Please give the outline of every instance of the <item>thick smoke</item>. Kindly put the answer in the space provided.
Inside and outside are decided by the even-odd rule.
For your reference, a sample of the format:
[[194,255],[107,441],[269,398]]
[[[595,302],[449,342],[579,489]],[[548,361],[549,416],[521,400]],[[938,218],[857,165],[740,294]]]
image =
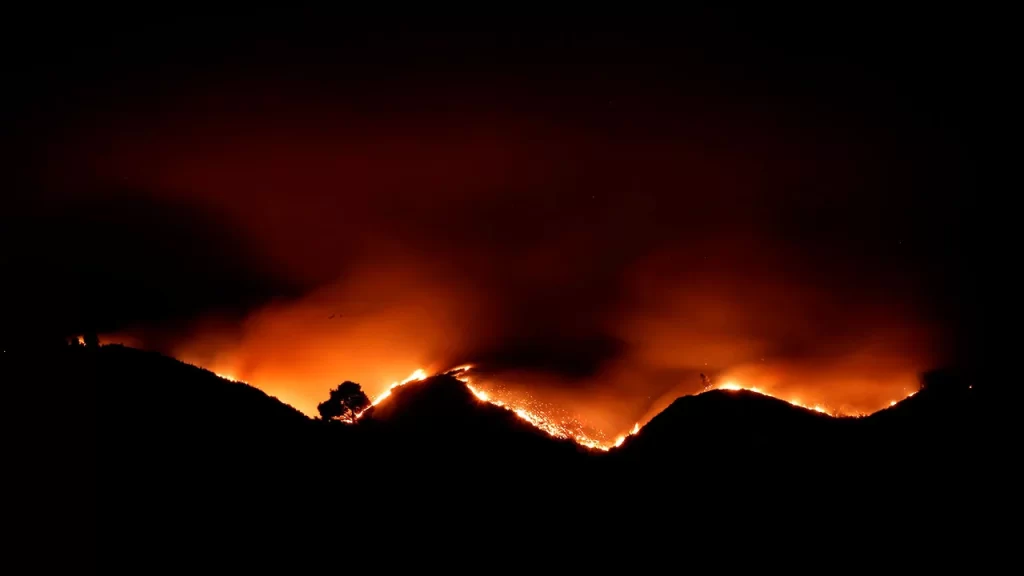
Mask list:
[[[952,303],[963,300],[962,263],[952,248],[961,240],[956,169],[905,130],[884,131],[873,107],[835,94],[868,95],[841,84],[834,93],[803,93],[796,80],[829,72],[815,66],[756,85],[709,74],[709,63],[660,62],[641,53],[629,61],[585,67],[580,51],[563,61],[539,52],[526,68],[550,64],[551,75],[475,77],[470,62],[443,82],[438,74],[379,75],[371,61],[345,75],[340,64],[290,59],[287,74],[264,67],[244,79],[183,77],[178,84],[164,78],[129,107],[90,93],[97,106],[76,123],[49,121],[42,188],[93,199],[99,189],[126,188],[155,207],[169,202],[218,219],[187,226],[181,212],[164,241],[130,218],[107,218],[104,249],[134,254],[141,243],[159,246],[146,265],[159,272],[163,261],[178,262],[172,288],[159,292],[164,301],[180,304],[159,315],[141,305],[131,313],[102,315],[108,338],[155,348],[258,385],[308,413],[342,380],[360,381],[372,396],[419,368],[438,371],[469,363],[480,382],[520,391],[574,410],[614,434],[649,416],[677,396],[702,389],[701,374],[852,410],[872,411],[903,395],[921,370],[958,358]],[[108,267],[119,274],[94,279],[93,293],[143,292],[137,303],[158,293],[151,283],[134,283],[131,257]]]
[[441,127],[422,122],[371,137],[334,142],[304,131],[257,133],[195,151],[188,140],[163,133],[161,157],[136,143],[123,153],[135,161],[145,158],[149,171],[130,175],[156,190],[230,212],[272,274],[308,287],[302,297],[277,299],[253,308],[241,323],[200,315],[190,334],[164,349],[180,357],[254,383],[311,414],[330,386],[347,379],[361,382],[372,395],[416,369],[441,370],[471,362],[482,380],[567,406],[608,429],[623,430],[679,396],[701,390],[700,373],[854,410],[871,411],[902,395],[920,371],[940,361],[945,335],[921,289],[926,278],[912,260],[911,213],[878,211],[880,193],[841,160],[816,149],[737,132],[744,146],[704,147],[678,142],[601,140],[555,126],[498,124]]

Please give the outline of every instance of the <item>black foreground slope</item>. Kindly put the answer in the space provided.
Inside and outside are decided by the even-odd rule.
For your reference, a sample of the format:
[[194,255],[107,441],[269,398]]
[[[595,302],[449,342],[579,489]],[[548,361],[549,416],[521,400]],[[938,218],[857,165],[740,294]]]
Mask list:
[[646,424],[638,435],[628,438],[621,448],[610,455],[617,468],[632,470],[643,476],[666,478],[681,468],[707,482],[722,483],[739,477],[763,476],[766,469],[776,470],[775,476],[790,476],[777,471],[800,472],[831,466],[844,450],[838,448],[841,434],[848,423],[754,392],[717,390],[694,396],[681,397]]
[[[35,366],[48,357],[50,394],[94,416],[74,421],[83,445],[93,438],[93,454],[78,463],[95,485],[95,530],[102,563],[123,568],[135,559],[174,552],[183,561],[254,533],[313,530],[345,530],[351,544],[378,542],[392,532],[418,531],[427,539],[443,534],[494,539],[558,537],[568,543],[591,542],[629,526],[632,533],[687,517],[690,523],[765,519],[785,509],[785,515],[814,514],[821,506],[895,514],[879,504],[901,497],[900,515],[916,507],[945,515],[975,498],[993,466],[996,442],[987,431],[976,387],[939,386],[867,419],[836,420],[752,393],[718,392],[680,399],[617,450],[604,455],[551,439],[505,410],[477,401],[462,383],[444,375],[398,389],[366,422],[354,427],[313,420],[258,390],[159,355],[113,346],[99,349],[56,349],[31,360]],[[5,360],[6,381],[27,375]],[[541,533],[521,532],[523,522],[545,526]],[[940,506],[929,494],[934,489],[944,496]],[[182,528],[187,527],[188,543],[180,541]]]
[[449,375],[438,375],[419,382],[413,382],[395,389],[390,397],[375,408],[366,429],[372,431],[382,459],[377,462],[383,466],[385,460],[397,460],[410,469],[420,469],[425,466],[463,468],[468,464],[481,474],[501,475],[505,478],[518,475],[521,481],[528,481],[535,474],[530,470],[547,470],[552,472],[578,466],[589,452],[568,440],[558,440],[520,419],[511,411],[478,400],[462,382]]
[[761,473],[769,466],[776,479],[814,471],[842,472],[852,468],[914,474],[913,466],[951,466],[978,453],[974,448],[988,441],[975,390],[966,386],[938,385],[866,419],[836,419],[752,392],[715,391],[679,399],[619,448],[606,455],[549,437],[506,410],[477,400],[461,382],[445,374],[397,388],[364,422],[355,427],[313,420],[247,384],[226,381],[207,371],[159,355],[111,345],[97,350],[71,349],[63,353],[79,375],[90,374],[96,391],[99,462],[119,468],[117,482],[126,483],[135,475],[180,476],[184,484],[194,477],[190,471],[201,469],[204,482],[243,477],[248,485],[271,479],[277,483],[308,482],[340,473],[350,483],[387,488],[402,485],[411,475],[426,483],[473,480],[464,485],[471,489],[515,484],[519,491],[552,490],[552,476],[579,486],[600,486],[637,478],[697,485],[696,476],[725,478]]
[[969,379],[961,377],[950,380],[945,372],[925,375],[926,386],[921,392],[871,416],[859,418],[834,418],[754,392],[718,390],[680,398],[645,425],[640,434],[627,440],[622,449],[611,454],[617,469],[630,469],[642,476],[663,478],[677,466],[698,467],[704,479],[730,486],[733,479],[758,477],[758,485],[782,489],[796,477],[803,484],[842,486],[861,483],[859,490],[886,483],[934,484],[941,479],[963,474],[965,466],[979,473],[987,472],[993,461],[992,454],[984,449],[1002,443],[992,431],[987,401]]

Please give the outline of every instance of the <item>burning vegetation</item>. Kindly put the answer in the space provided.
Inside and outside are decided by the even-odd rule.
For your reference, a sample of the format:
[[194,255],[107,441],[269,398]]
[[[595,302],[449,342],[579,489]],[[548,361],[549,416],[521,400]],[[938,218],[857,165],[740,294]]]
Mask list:
[[[549,403],[541,402],[528,395],[514,394],[501,387],[490,387],[486,390],[474,384],[469,372],[473,366],[465,365],[444,372],[462,382],[478,400],[508,410],[521,419],[557,439],[569,439],[586,448],[605,451],[621,446],[628,437],[639,433],[641,425],[638,421],[627,433],[612,437],[601,430],[591,426],[574,415]],[[778,399],[798,407],[834,417],[859,417],[867,415],[862,413],[844,413],[821,404],[807,405],[794,398],[781,398],[757,387],[748,387],[729,381],[715,385],[702,373],[702,381],[705,385],[704,392],[715,390],[732,391],[748,391]],[[373,408],[390,397],[395,389],[409,383],[423,381],[429,377],[425,370],[417,369],[404,380],[393,382],[386,390],[371,401],[353,403],[354,408],[346,411],[343,407],[335,419],[347,423],[354,423],[361,418],[372,413]],[[236,380],[228,375],[219,375],[230,380]],[[332,390],[332,399],[339,392]],[[894,405],[898,400],[892,400],[889,405]]]

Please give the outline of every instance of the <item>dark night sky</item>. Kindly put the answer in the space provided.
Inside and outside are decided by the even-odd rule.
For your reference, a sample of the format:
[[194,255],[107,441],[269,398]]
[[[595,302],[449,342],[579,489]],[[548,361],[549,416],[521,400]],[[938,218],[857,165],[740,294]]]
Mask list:
[[168,15],[157,27],[48,25],[31,50],[14,40],[7,52],[16,87],[8,124],[14,169],[4,217],[6,339],[94,327],[197,362],[223,366],[305,409],[333,382],[361,377],[369,390],[423,365],[437,370],[470,361],[508,386],[524,385],[610,423],[635,419],[667,394],[694,390],[698,371],[796,389],[832,402],[867,408],[892,394],[923,368],[968,361],[974,353],[974,140],[983,74],[976,21],[964,14],[799,12],[713,13],[699,11],[645,21],[615,15],[585,19],[493,17],[462,26],[462,18],[364,20],[313,14],[226,19]]

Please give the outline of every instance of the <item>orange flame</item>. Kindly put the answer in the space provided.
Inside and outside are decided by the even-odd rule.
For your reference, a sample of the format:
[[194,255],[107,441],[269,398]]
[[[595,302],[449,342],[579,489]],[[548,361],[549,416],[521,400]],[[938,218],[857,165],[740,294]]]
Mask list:
[[417,369],[407,378],[399,382],[393,382],[389,387],[389,388],[375,398],[372,402],[372,406],[376,406],[382,401],[391,395],[393,390],[398,387],[413,381],[421,381],[427,378],[426,372],[422,369]]
[[[375,398],[371,403],[371,407],[376,406],[381,402],[392,395],[393,390],[410,382],[417,381],[421,381],[427,378],[426,372],[422,369],[417,369],[405,379],[399,382],[397,381],[392,383],[389,388]],[[356,419],[360,418],[370,409],[368,408],[356,414]]]
[[[729,381],[717,386],[712,385],[704,389],[707,391],[714,390],[737,391],[743,390],[757,393],[784,401],[792,405],[824,414],[835,417],[862,417],[867,414],[861,413],[847,412],[839,410],[832,410],[825,406],[820,404],[806,404],[795,398],[783,398],[769,393],[757,387],[751,387],[743,386],[731,381]],[[899,400],[894,400],[890,401],[889,406],[894,406],[901,400],[913,396],[916,392],[911,392],[906,396]]]
[[[486,392],[471,384],[471,379],[466,373],[471,369],[471,365],[466,365],[447,371],[457,379],[464,383],[474,396],[479,400],[511,411],[518,417],[555,438],[572,440],[584,447],[605,451],[617,444],[607,442],[605,439],[588,434],[583,430],[584,426],[581,422],[574,418],[565,418],[557,419],[547,414],[535,404],[512,398],[500,399],[493,396],[494,392]],[[617,439],[618,445],[623,442]]]

